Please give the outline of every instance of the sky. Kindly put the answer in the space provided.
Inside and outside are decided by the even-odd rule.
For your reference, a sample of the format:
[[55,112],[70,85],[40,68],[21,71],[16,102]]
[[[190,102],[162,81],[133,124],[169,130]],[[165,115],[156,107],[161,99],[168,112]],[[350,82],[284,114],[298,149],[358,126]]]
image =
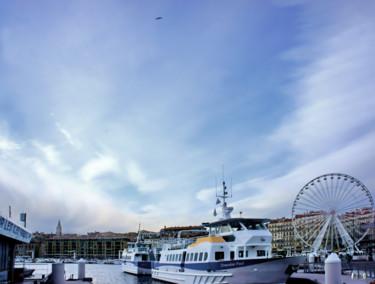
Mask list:
[[232,216],[271,218],[290,217],[293,202],[301,188],[316,177],[329,173],[343,173],[357,178],[375,196],[375,76],[375,34],[374,1],[291,1],[240,1],[183,1],[161,0],[152,1],[94,0],[2,0],[0,7],[0,211],[6,216],[11,205],[14,220],[22,212],[27,212],[27,228],[33,232],[54,232],[60,219],[64,233],[83,233],[97,231],[136,232],[139,222],[145,230],[158,231],[165,226],[189,226],[217,220],[212,214],[216,199],[215,194],[225,179],[233,197],[227,201],[234,209]]

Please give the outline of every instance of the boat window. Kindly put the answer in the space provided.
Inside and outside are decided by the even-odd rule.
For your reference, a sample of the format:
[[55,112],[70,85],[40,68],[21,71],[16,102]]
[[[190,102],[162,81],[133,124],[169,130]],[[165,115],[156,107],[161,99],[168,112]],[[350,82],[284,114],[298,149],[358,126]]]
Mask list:
[[187,253],[186,257],[186,261],[189,261],[190,255],[190,253]]
[[257,255],[258,257],[263,256],[265,256],[266,255],[265,250],[257,250]]
[[248,250],[246,250],[245,253],[246,259],[248,256]]
[[250,225],[249,223],[248,229],[251,230],[266,230],[266,228],[263,224],[259,223],[251,223]]
[[179,258],[178,261],[181,261],[182,259],[182,254],[179,254]]
[[198,253],[195,253],[194,257],[194,261],[197,261],[198,259]]
[[166,261],[169,261],[169,255],[166,256]]
[[230,226],[227,224],[223,225],[222,224],[220,231],[221,233],[225,233],[230,232]]
[[199,253],[199,261],[202,261],[203,257],[203,252]]
[[223,239],[227,242],[231,242],[235,241],[235,236],[233,235],[230,235],[226,236],[222,236]]
[[239,258],[243,258],[244,254],[244,252],[245,251],[242,250],[238,251],[238,256]]
[[208,257],[208,253],[206,251],[204,254],[204,261],[207,261]]
[[242,226],[240,222],[235,222],[231,224],[231,226],[233,230],[233,231],[237,231],[244,230],[243,224]]
[[224,251],[216,251],[215,254],[215,260],[220,260],[224,259]]

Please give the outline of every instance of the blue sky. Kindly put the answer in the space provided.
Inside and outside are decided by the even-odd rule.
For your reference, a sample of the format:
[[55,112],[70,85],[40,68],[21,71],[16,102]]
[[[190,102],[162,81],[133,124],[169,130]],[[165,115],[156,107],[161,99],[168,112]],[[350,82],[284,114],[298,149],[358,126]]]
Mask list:
[[212,214],[215,204],[215,178],[221,182],[223,164],[227,182],[232,181],[234,217],[242,211],[244,217],[289,217],[295,196],[307,182],[320,175],[332,172],[344,173],[356,177],[374,194],[375,176],[375,97],[374,64],[375,28],[374,1],[162,1],[27,1],[3,0],[0,5],[0,211],[7,212],[10,204],[14,213],[27,212],[30,231],[54,232],[60,218],[64,232],[79,233],[110,230],[117,232],[135,231],[140,221],[144,229],[158,231],[162,226],[195,225],[214,220]]

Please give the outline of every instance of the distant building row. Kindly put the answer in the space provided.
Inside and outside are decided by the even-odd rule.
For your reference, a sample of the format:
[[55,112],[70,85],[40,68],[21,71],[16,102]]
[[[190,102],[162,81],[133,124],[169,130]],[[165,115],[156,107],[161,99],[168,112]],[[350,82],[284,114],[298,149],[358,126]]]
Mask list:
[[[60,220],[56,230],[56,234],[34,233],[30,243],[16,246],[16,256],[35,258],[53,258],[66,259],[73,258],[96,259],[112,259],[119,258],[122,251],[127,247],[127,243],[135,241],[138,233],[134,232],[125,233],[101,232],[92,232],[85,234],[63,234]],[[179,231],[184,230],[200,229],[200,226],[189,226],[187,227],[165,227],[158,232],[142,231],[142,235],[146,242],[149,242],[152,247],[157,247],[174,238]]]
[[[137,236],[136,232],[125,233],[99,232],[92,232],[84,235],[76,234],[63,234],[61,223],[59,220],[56,230],[56,234],[34,233],[30,243],[16,246],[16,256],[29,256],[33,258],[70,258],[101,259],[116,258],[120,257],[120,253],[126,248],[128,242],[134,242]],[[268,228],[272,234],[272,250],[273,254],[286,255],[290,255],[310,250],[310,247],[303,242],[297,235],[295,231],[295,226],[301,229],[299,234],[310,235],[308,239],[310,244],[314,241],[318,234],[318,229],[311,228],[311,222],[321,214],[318,212],[312,212],[308,214],[295,216],[294,225],[292,219],[284,218],[273,219],[268,225]],[[176,237],[178,232],[182,230],[194,230],[201,229],[201,226],[188,226],[186,227],[165,227],[158,232],[142,231],[143,238],[153,247],[159,247],[163,244],[172,240]],[[373,212],[370,210],[362,210],[359,214],[356,212],[355,218],[350,218],[351,228],[358,228],[364,224],[373,223]],[[367,252],[375,251],[375,239],[374,230],[371,230],[369,234],[360,242],[359,248]],[[344,226],[346,221],[343,221]]]

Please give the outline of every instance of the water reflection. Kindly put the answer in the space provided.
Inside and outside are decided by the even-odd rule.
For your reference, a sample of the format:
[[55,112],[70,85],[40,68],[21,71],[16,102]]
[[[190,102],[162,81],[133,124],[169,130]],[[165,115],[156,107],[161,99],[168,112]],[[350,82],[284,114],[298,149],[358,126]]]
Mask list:
[[[93,264],[86,264],[85,269],[85,273],[86,277],[93,277],[93,284],[120,284],[124,283],[129,284],[159,284],[164,283],[153,279],[152,280],[151,276],[137,276],[130,274],[122,272],[121,265]],[[52,264],[26,264],[25,266],[28,268],[35,269],[34,276],[40,278],[42,274],[47,275],[52,271]],[[64,268],[65,270],[65,278],[68,279],[72,276],[76,279],[78,276],[78,264],[65,264]]]

